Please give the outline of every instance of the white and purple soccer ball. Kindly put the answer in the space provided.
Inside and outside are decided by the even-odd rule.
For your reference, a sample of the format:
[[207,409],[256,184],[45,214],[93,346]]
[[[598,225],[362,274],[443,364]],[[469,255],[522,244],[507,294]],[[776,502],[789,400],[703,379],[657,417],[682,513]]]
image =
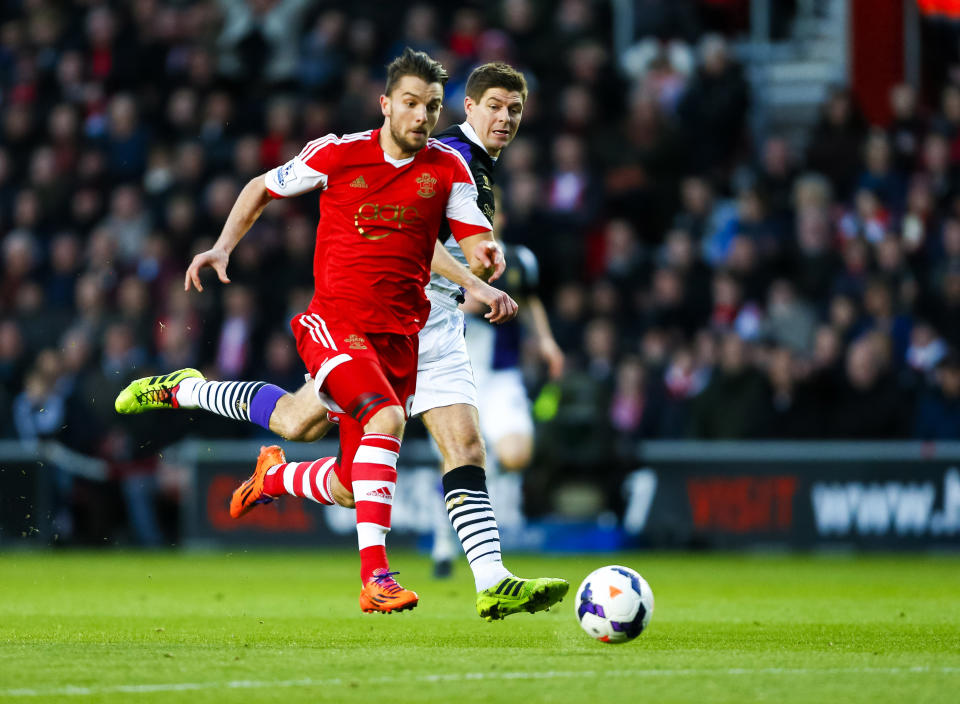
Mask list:
[[629,568],[617,565],[608,565],[593,571],[581,582],[574,605],[579,623],[587,634],[605,643],[625,643],[639,636],[648,625],[654,609],[654,598],[651,588],[640,574]]

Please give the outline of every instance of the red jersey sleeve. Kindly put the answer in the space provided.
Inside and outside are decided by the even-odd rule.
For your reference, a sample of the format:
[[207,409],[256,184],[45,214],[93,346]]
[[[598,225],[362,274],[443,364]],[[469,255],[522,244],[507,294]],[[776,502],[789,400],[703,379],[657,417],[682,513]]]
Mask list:
[[336,170],[337,152],[336,146],[341,141],[334,135],[330,134],[307,144],[298,155],[286,163],[268,172],[265,177],[266,188],[274,198],[281,198],[295,196],[320,188],[326,188],[330,175]]
[[446,207],[445,214],[454,238],[458,241],[470,236],[490,231],[492,226],[480,209],[477,203],[478,193],[474,179],[466,162],[460,154],[444,145],[453,154],[455,163],[453,170],[452,183]]

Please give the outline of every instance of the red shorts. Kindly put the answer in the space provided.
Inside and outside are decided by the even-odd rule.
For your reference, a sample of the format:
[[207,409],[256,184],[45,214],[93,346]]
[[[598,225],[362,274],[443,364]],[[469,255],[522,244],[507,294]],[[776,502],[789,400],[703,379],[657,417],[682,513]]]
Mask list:
[[[318,395],[333,411],[352,413],[351,404],[355,404],[355,391],[344,391],[342,383],[330,388],[326,379],[333,370],[348,362],[364,360],[373,364],[373,373],[361,373],[356,381],[357,388],[365,392],[378,392],[388,397],[393,404],[400,405],[408,416],[412,405],[416,384],[419,336],[393,333],[364,333],[349,322],[323,314],[307,312],[294,317],[291,324],[298,352],[315,384]],[[363,365],[363,369],[370,370],[370,365]]]

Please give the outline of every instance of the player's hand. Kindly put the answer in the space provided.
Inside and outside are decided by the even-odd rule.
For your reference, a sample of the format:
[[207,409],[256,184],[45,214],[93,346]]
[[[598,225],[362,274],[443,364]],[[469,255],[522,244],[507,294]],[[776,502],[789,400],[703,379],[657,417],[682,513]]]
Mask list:
[[551,380],[557,380],[562,376],[565,364],[565,358],[564,354],[553,338],[542,338],[539,344],[539,352],[541,357],[547,365],[548,373]]
[[484,241],[478,245],[474,250],[474,256],[482,266],[484,270],[488,271],[492,270],[492,274],[487,279],[488,282],[496,281],[505,271],[506,265],[502,247],[496,241]]
[[507,293],[487,284],[483,283],[469,291],[472,297],[491,309],[484,316],[490,323],[499,324],[513,320],[518,314],[518,305]]
[[195,255],[185,275],[184,290],[189,292],[191,284],[199,291],[203,290],[200,280],[200,271],[206,266],[213,268],[222,283],[230,283],[230,279],[227,277],[226,270],[229,259],[229,254],[223,250],[211,249]]

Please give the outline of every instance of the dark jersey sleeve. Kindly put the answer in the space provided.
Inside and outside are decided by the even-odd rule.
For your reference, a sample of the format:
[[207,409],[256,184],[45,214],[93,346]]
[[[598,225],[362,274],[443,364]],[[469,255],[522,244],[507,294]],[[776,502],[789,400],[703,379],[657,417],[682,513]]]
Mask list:
[[[468,140],[458,126],[453,126],[435,135],[438,140],[460,152],[467,162],[477,186],[478,195],[477,204],[480,210],[489,221],[492,228],[495,212],[495,208],[493,172],[493,162],[482,148]],[[439,234],[440,242],[446,242],[451,233],[449,223],[444,219]]]
[[480,209],[490,222],[492,228],[495,214],[495,207],[494,186],[492,169],[480,160],[475,158],[470,163],[471,170],[477,185],[478,193],[478,197],[477,202]]
[[501,280],[504,283],[497,282],[510,296],[516,299],[522,299],[536,294],[539,283],[539,266],[536,257],[531,250],[521,245],[506,245],[505,254],[507,268]]

